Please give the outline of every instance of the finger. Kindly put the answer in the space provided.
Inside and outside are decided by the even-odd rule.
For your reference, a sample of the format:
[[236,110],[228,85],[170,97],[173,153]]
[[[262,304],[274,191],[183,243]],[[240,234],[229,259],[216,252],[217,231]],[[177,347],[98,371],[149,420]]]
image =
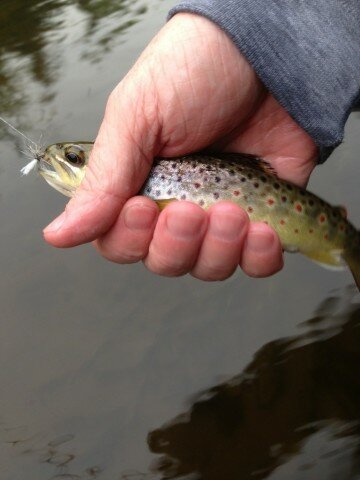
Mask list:
[[233,203],[227,202],[223,202],[213,206],[209,210],[209,224],[201,248],[197,261],[191,273],[195,277],[204,280],[223,280],[231,276],[238,266],[240,258],[242,245],[244,241],[249,225],[249,219],[246,213],[239,207]]
[[[74,198],[70,200],[64,212],[44,230],[45,240],[57,247],[68,247],[91,241],[97,238],[107,231],[116,220],[125,201],[138,192],[148,173],[152,160],[156,143],[154,130],[156,123],[156,118],[147,111],[147,115],[139,115],[142,108],[141,100],[133,100],[134,95],[127,91],[127,86],[121,83],[110,96],[102,124],[91,154],[85,177]],[[148,125],[151,116],[152,126]],[[119,114],[126,111],[126,115]]]
[[95,242],[96,249],[107,259],[113,262],[122,264],[133,263],[140,261],[147,255],[150,242],[152,238],[156,222],[159,212],[157,205],[149,199],[145,197],[134,197],[125,203],[118,219],[109,231]]
[[279,238],[275,232],[270,227],[263,223],[251,223],[244,243],[240,265],[246,274],[252,277],[267,277],[279,271],[283,266],[283,258],[282,249]]
[[187,202],[173,202],[160,214],[158,222],[156,226],[153,238],[149,248],[149,253],[144,262],[147,268],[151,271],[158,274],[168,276],[177,276],[182,275],[190,271],[196,260],[207,225],[207,214],[203,209],[194,204]]

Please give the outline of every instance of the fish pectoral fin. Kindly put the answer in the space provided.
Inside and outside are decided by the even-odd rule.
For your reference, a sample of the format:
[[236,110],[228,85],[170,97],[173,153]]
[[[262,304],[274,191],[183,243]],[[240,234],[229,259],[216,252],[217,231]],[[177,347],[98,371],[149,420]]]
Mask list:
[[289,244],[285,244],[287,245],[284,245],[284,250],[289,253],[298,253],[299,251],[299,247],[294,245]]
[[302,253],[316,263],[320,265],[325,268],[332,270],[343,270],[346,268],[346,264],[343,258],[343,250],[329,250],[327,251],[302,251]]
[[158,206],[161,212],[169,203],[170,203],[177,200],[176,198],[172,198],[168,199],[159,199],[155,200],[155,201]]

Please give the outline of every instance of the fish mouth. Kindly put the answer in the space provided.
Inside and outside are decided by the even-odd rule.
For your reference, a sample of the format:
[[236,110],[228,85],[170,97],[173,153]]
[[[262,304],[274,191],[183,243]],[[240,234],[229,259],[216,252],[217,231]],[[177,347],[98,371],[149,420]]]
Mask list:
[[60,162],[51,158],[47,158],[45,154],[37,155],[38,165],[38,170],[39,172],[49,185],[64,195],[71,197],[73,196],[76,190],[76,176],[70,167],[64,162]]

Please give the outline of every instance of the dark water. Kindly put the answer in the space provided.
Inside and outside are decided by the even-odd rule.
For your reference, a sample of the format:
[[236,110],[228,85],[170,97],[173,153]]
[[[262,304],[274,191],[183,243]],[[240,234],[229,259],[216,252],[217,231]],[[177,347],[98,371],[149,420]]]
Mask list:
[[[352,283],[351,274],[327,272],[300,256],[288,255],[285,270],[275,277],[257,282],[239,273],[225,283],[207,284],[188,278],[165,280],[148,273],[141,265],[122,267],[105,262],[88,246],[63,251],[50,248],[42,241],[41,228],[62,209],[65,200],[36,176],[20,177],[19,170],[26,160],[19,152],[21,142],[1,128],[0,135],[0,256],[1,274],[0,285],[0,476],[1,480],[57,480],[85,479],[124,480],[191,479],[352,480],[360,478],[360,296],[346,286]],[[161,25],[172,2],[94,0],[54,1],[3,0],[0,5],[0,113],[36,140],[43,131],[47,142],[94,138],[108,93],[127,71],[143,47]],[[353,220],[359,227],[359,114],[353,114],[347,125],[346,141],[313,176],[310,188],[335,204],[346,204]]]

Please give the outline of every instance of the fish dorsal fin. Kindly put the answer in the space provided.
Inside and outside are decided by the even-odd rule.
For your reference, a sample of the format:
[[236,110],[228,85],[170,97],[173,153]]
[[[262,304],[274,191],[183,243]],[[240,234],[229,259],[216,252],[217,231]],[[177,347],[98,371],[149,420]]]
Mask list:
[[266,161],[255,155],[246,153],[224,152],[212,152],[206,154],[208,155],[221,160],[237,162],[246,166],[273,176],[277,176],[276,170]]
[[343,219],[347,219],[348,215],[346,207],[345,207],[341,205],[334,207],[336,211],[338,211]]

